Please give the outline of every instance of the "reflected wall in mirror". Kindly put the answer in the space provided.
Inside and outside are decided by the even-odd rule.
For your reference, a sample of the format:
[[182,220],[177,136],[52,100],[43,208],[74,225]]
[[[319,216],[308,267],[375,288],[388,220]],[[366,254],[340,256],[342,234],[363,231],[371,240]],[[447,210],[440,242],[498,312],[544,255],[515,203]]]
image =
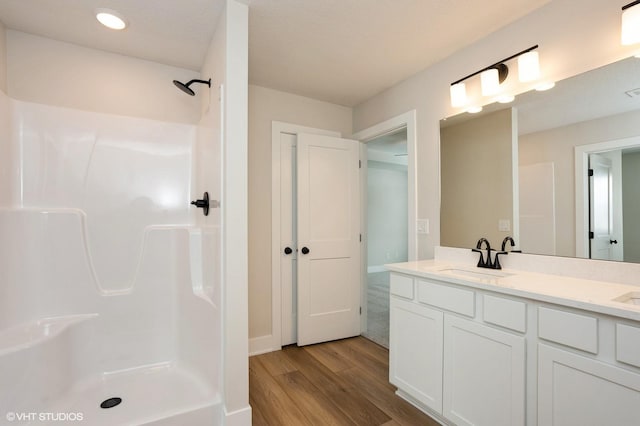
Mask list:
[[473,247],[480,236],[486,237],[491,241],[500,241],[512,232],[514,199],[512,195],[513,189],[513,166],[512,157],[517,150],[517,139],[514,134],[512,109],[505,109],[449,126],[445,120],[441,128],[441,245],[453,247]]
[[[514,191],[501,188],[499,201],[491,185],[482,186],[484,193],[475,193],[473,197],[499,203],[512,199],[514,215],[512,226],[517,245],[526,253],[640,262],[640,59],[629,58],[560,82],[549,92],[531,92],[520,95],[506,111],[512,111],[512,127],[517,133],[517,164],[513,165],[518,171],[513,181]],[[443,166],[442,185],[441,244],[457,247],[471,247],[480,236],[493,235],[500,216],[493,217],[487,228],[466,230],[473,234],[464,239],[452,239],[450,226],[444,226],[451,214],[446,208],[445,199],[459,195],[446,189],[445,166],[453,161],[460,161],[455,168],[477,167],[466,163],[461,157],[450,159],[450,150],[446,147],[448,134],[455,131],[451,128],[490,118],[495,112],[504,109],[505,105],[493,104],[486,107],[479,117],[466,113],[441,121],[441,162]],[[504,168],[504,158],[494,162],[485,158],[481,169],[494,170]],[[498,235],[489,239],[496,245],[501,241]],[[588,169],[594,170],[594,176],[587,177]],[[469,194],[458,192],[461,197],[469,198]],[[448,200],[447,204],[465,202]]]

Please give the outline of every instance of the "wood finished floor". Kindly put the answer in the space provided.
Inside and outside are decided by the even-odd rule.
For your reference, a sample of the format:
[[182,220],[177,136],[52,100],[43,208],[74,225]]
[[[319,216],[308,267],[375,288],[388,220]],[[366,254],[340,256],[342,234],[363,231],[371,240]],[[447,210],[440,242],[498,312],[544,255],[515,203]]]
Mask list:
[[254,426],[305,425],[328,425],[395,426],[399,425],[416,426],[435,426],[439,424],[405,401],[395,395],[396,388],[388,382],[388,350],[362,337],[348,339],[303,347],[288,346],[279,351],[250,357],[249,364],[250,403],[252,407]]

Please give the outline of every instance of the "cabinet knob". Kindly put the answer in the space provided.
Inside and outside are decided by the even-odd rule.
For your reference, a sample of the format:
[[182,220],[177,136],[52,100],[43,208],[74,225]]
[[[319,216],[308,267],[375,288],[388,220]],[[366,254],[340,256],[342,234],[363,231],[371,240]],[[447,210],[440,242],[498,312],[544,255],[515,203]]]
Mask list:
[[306,255],[307,254],[311,251],[306,247],[303,247],[301,250],[302,254]]

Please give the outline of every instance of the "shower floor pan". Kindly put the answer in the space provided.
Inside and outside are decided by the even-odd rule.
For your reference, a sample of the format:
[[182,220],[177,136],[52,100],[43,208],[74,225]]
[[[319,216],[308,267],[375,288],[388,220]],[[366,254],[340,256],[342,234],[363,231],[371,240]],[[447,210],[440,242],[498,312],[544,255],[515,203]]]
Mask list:
[[[22,324],[0,332],[0,382],[20,384],[21,392],[28,392],[32,400],[23,402],[20,407],[12,407],[11,413],[34,413],[35,418],[11,418],[11,425],[41,425],[84,424],[94,426],[151,425],[158,426],[185,426],[216,425],[221,423],[221,398],[218,391],[185,365],[179,362],[166,362],[144,365],[108,373],[94,374],[78,379],[67,387],[62,381],[74,379],[63,369],[70,367],[65,363],[74,357],[68,352],[73,350],[74,344],[82,335],[82,327],[90,323],[97,315],[75,315],[65,317],[49,318]],[[112,398],[119,398],[122,402],[110,408],[102,408],[101,403]],[[68,389],[59,393],[55,391],[56,386]],[[0,413],[0,425],[4,420],[4,413]],[[41,415],[50,416],[42,419]]]
[[[106,374],[77,383],[70,391],[51,403],[47,410],[54,413],[80,413],[83,419],[81,423],[96,426],[131,425],[160,425],[165,426],[202,425],[219,424],[220,414],[220,396],[205,383],[189,371],[178,366],[167,363],[119,372]],[[121,398],[122,402],[111,408],[101,408],[101,402],[111,398]],[[61,423],[52,421],[51,425]]]

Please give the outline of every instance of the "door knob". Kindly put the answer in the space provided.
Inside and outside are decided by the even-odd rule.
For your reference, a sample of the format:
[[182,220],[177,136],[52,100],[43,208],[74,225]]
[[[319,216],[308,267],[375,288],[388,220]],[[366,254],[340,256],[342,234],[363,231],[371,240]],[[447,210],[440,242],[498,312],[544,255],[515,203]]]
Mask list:
[[203,213],[206,217],[209,213],[210,204],[209,200],[209,196],[208,192],[204,192],[203,197],[203,199],[198,199],[194,201],[191,201],[191,204],[196,206],[197,208],[201,208],[203,209]]
[[306,255],[307,254],[311,251],[306,247],[303,247],[301,250],[302,254]]
[[610,244],[618,244],[617,240],[610,240]]
[[292,253],[292,249],[289,247],[285,247],[284,252],[287,256],[288,255]]

